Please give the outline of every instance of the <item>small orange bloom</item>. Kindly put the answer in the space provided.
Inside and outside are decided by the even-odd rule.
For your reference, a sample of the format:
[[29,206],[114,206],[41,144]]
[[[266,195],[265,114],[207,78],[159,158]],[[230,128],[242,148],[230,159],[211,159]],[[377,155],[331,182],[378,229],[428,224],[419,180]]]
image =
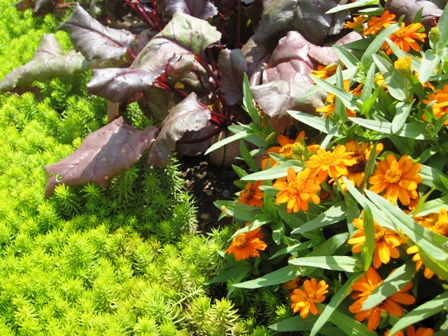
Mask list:
[[[441,208],[438,214],[431,214],[424,216],[414,217],[414,220],[418,222],[421,225],[438,234],[448,237],[448,214],[446,208]],[[414,254],[412,259],[416,264],[416,270],[419,271],[423,265],[424,265],[420,255],[418,246],[416,245],[410,247],[406,250],[407,254]],[[429,279],[433,277],[434,273],[432,270],[425,266],[424,272],[424,276]]]
[[332,76],[336,73],[338,66],[340,66],[339,62],[325,66],[323,65],[318,65],[317,68],[317,70],[313,70],[312,73],[313,76],[320,78],[323,80],[324,80]]
[[299,284],[301,281],[301,277],[297,277],[287,282],[282,284],[281,287],[286,290],[292,290],[298,288],[299,288]]
[[319,309],[316,307],[315,303],[322,303],[325,299],[325,295],[329,291],[326,289],[330,286],[322,279],[318,284],[316,278],[311,278],[313,279],[304,281],[303,286],[303,290],[298,288],[293,290],[291,297],[292,302],[291,307],[294,313],[300,312],[300,316],[304,319],[308,316],[310,311],[314,316],[320,313]]
[[396,22],[394,19],[395,15],[390,13],[387,9],[382,13],[381,17],[372,17],[367,23],[367,28],[364,29],[363,36],[369,35],[373,35],[375,34],[383,28],[384,28]]
[[[373,266],[376,270],[383,264],[387,264],[391,258],[400,258],[399,250],[396,248],[404,243],[400,237],[395,231],[383,228],[374,220],[374,228],[375,232],[374,234],[375,240],[374,247]],[[348,241],[348,244],[353,245],[352,250],[353,253],[361,253],[362,247],[366,240],[364,228],[364,220],[356,217],[353,221],[354,226],[359,229]]]
[[[406,331],[407,331],[406,335],[409,336],[430,336],[434,334],[434,330],[431,328],[425,328],[421,327],[416,330],[415,329],[413,325],[411,325],[407,327]],[[395,336],[405,336],[405,335],[402,330],[392,335]],[[386,336],[393,336],[388,334],[390,334],[390,330],[388,330],[383,334]]]
[[258,250],[266,250],[267,244],[261,240],[263,237],[261,230],[261,226],[256,229],[248,232],[241,233],[233,239],[231,244],[226,251],[227,254],[234,254],[236,261],[247,259],[251,257],[260,257]]
[[[348,173],[346,177],[354,186],[359,187],[363,183],[365,175],[365,170],[367,163],[369,159],[374,146],[367,143],[350,140],[345,144],[347,152],[353,153],[349,156],[357,161],[356,163],[350,166],[347,166]],[[376,146],[376,156],[380,154],[384,147],[380,142]],[[339,182],[344,186],[342,177]]]
[[[302,159],[304,154],[316,151],[319,147],[319,145],[311,145],[305,146],[305,132],[301,131],[295,140],[288,138],[281,134],[277,136],[277,141],[280,146],[276,146],[269,148],[266,152],[267,154],[272,153],[279,154],[288,158],[297,159]],[[272,168],[280,163],[269,157],[262,159],[261,165],[262,169],[266,169],[267,164],[269,163],[269,167]]]
[[260,207],[263,203],[263,193],[259,188],[259,186],[263,184],[263,181],[257,181],[253,184],[253,186],[251,182],[247,182],[245,189],[240,192],[239,196],[238,203],[241,203],[246,204],[251,206],[255,206]]
[[415,199],[419,196],[417,192],[418,184],[422,182],[422,177],[418,173],[421,169],[421,164],[414,164],[410,158],[406,155],[403,155],[398,162],[396,158],[393,154],[388,154],[385,160],[377,162],[377,168],[369,179],[369,181],[372,185],[369,189],[378,194],[385,191],[384,197],[396,205],[398,198],[403,205],[409,205],[411,199]]
[[[390,40],[394,42],[400,49],[406,52],[409,52],[411,48],[416,51],[420,51],[420,45],[415,41],[418,40],[424,42],[426,35],[425,33],[417,32],[424,26],[420,23],[412,23],[408,26],[405,25],[405,23],[402,23],[402,27],[390,36]],[[392,50],[388,44],[384,42],[381,48],[389,55],[392,53]]]
[[366,272],[364,277],[352,284],[352,288],[355,292],[351,297],[356,300],[353,304],[349,306],[349,312],[356,314],[355,319],[360,322],[364,322],[367,318],[368,322],[367,326],[369,331],[375,330],[378,326],[382,313],[388,313],[397,317],[401,317],[403,308],[402,309],[401,304],[410,305],[416,302],[414,297],[407,292],[412,288],[413,284],[414,283],[410,282],[396,293],[387,298],[377,306],[367,310],[363,311],[362,307],[364,303],[373,291],[383,283],[382,279],[374,268],[370,267]]
[[311,175],[317,175],[320,182],[322,182],[329,176],[334,179],[335,179],[342,175],[347,175],[348,171],[347,167],[356,164],[356,159],[350,157],[351,153],[346,151],[346,147],[343,145],[337,145],[333,151],[328,151],[322,148],[318,149],[316,154],[312,155],[306,163],[307,168],[310,168],[311,172]]
[[[415,266],[416,271],[419,271],[423,265],[424,265],[420,255],[418,246],[416,245],[415,245],[410,247],[406,250],[407,255],[408,254],[414,254],[412,261],[416,262],[416,268]],[[427,267],[424,268],[424,273],[423,273],[425,278],[430,279],[434,276],[434,272],[430,269]]]
[[[316,112],[324,113],[324,118],[326,119],[327,118],[334,112],[335,108],[336,97],[334,93],[329,92],[326,99],[326,105],[316,109]],[[348,92],[356,96],[360,96],[362,92],[362,89],[363,85],[361,84],[357,85],[354,89],[350,90],[349,84],[349,80],[345,80],[344,83],[344,89]],[[346,116],[349,117],[356,117],[356,113],[350,109],[346,108]]]
[[[436,93],[432,93],[428,95],[428,99],[423,100],[421,101],[425,104],[429,104],[431,101],[435,101],[434,105],[432,106],[432,110],[434,115],[436,119],[438,119],[447,113],[448,109],[448,84],[445,84],[442,90],[438,89]],[[422,116],[423,120],[427,121],[426,116],[424,115]],[[448,121],[446,121],[444,125],[448,127]]]
[[310,175],[310,170],[306,169],[299,171],[296,175],[294,168],[289,167],[287,173],[287,181],[276,181],[273,186],[275,189],[280,190],[276,197],[276,204],[280,204],[287,203],[287,213],[303,211],[308,211],[308,202],[312,202],[316,204],[320,204],[320,198],[315,193],[320,190],[320,186],[318,180]]
[[352,22],[346,22],[344,26],[344,28],[347,28],[352,29],[356,31],[362,30],[362,26],[365,21],[367,20],[367,16],[363,15],[360,15],[356,17],[355,16]]

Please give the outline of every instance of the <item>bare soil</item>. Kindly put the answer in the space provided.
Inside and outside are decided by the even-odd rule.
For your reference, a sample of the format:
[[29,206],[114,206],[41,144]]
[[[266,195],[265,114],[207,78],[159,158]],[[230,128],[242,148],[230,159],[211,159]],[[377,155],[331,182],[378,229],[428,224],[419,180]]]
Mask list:
[[238,175],[231,169],[218,168],[213,166],[209,161],[208,156],[199,155],[194,157],[189,157],[185,156],[180,159],[182,176],[185,181],[185,189],[193,195],[198,209],[197,213],[199,229],[204,232],[210,231],[213,228],[224,225],[230,225],[230,218],[223,218],[218,222],[219,215],[221,214],[221,210],[214,205],[215,200],[232,200],[235,196],[235,192],[240,190],[232,183],[238,179]]

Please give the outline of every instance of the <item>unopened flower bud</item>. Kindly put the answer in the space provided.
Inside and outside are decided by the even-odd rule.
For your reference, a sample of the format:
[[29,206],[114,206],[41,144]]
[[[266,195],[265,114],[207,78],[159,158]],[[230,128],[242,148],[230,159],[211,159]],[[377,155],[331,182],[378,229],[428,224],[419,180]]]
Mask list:
[[428,35],[429,39],[433,44],[437,44],[439,42],[440,38],[440,32],[438,26],[434,26],[436,27],[432,27]]
[[412,57],[408,56],[404,57],[400,57],[394,62],[394,66],[395,68],[403,77],[408,78],[412,73]]

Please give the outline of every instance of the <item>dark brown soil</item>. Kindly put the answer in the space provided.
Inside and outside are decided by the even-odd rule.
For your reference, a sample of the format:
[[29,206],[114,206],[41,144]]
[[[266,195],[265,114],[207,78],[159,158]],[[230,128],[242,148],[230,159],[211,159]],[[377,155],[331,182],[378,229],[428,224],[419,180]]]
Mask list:
[[218,226],[230,224],[230,218],[224,218],[218,222],[219,215],[221,214],[221,210],[214,205],[215,200],[232,200],[235,196],[235,192],[240,190],[232,183],[238,179],[238,175],[231,169],[218,168],[211,165],[207,156],[200,155],[195,157],[189,157],[185,156],[180,159],[182,176],[185,181],[185,190],[189,191],[194,197],[198,209],[197,213],[198,219],[199,229],[204,232],[209,231],[213,228]]

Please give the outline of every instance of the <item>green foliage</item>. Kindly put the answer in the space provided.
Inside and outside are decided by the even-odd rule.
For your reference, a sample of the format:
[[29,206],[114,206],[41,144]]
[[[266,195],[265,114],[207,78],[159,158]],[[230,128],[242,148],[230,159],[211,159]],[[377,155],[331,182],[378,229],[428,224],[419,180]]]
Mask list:
[[[315,72],[313,78],[316,85],[306,93],[305,98],[319,90],[328,92],[325,107],[315,110],[323,115],[294,111],[286,112],[298,122],[288,130],[298,138],[287,138],[284,133],[277,132],[277,146],[268,145],[269,135],[256,127],[262,124],[251,98],[248,80],[244,84],[246,110],[251,110],[252,124],[234,128],[232,140],[243,139],[249,142],[257,135],[264,139],[259,146],[267,150],[266,166],[253,167],[257,152],[240,147],[241,155],[250,169],[234,168],[241,180],[235,182],[242,190],[233,201],[216,201],[217,206],[226,208],[223,216],[232,216],[236,223],[235,230],[221,251],[228,267],[211,282],[226,282],[228,291],[227,296],[233,299],[244,315],[269,324],[277,332],[301,332],[312,335],[337,333],[364,335],[395,334],[409,326],[431,328],[441,335],[447,333],[446,319],[448,266],[447,167],[448,116],[446,107],[448,38],[439,34],[448,22],[448,7],[446,5],[437,27],[431,28],[429,44],[417,43],[411,48],[398,42],[400,34],[393,35],[402,22],[386,24],[372,37],[362,37],[353,44],[334,48],[340,58],[334,74],[320,78],[323,72]],[[296,286],[287,293],[276,293],[280,285],[289,286],[294,278]],[[368,18],[375,14],[367,9],[355,14]],[[340,8],[355,8],[368,2],[358,1]],[[256,307],[262,307],[267,319],[256,315]],[[211,149],[218,148],[228,142],[229,138],[214,145]],[[414,21],[421,22],[421,16],[416,15]],[[390,309],[389,303],[397,307],[396,311]],[[378,13],[383,13],[385,9],[378,7]]]
[[[223,269],[223,262],[216,252],[224,243],[218,232],[215,240],[196,234],[196,206],[192,196],[183,191],[183,182],[178,173],[178,164],[175,159],[164,169],[149,169],[140,163],[113,179],[109,189],[104,189],[92,184],[77,188],[60,185],[51,199],[44,199],[45,177],[43,167],[66,156],[77,147],[86,135],[104,124],[103,115],[107,103],[99,98],[86,96],[82,89],[91,74],[82,74],[67,80],[56,79],[46,84],[38,84],[40,95],[36,97],[31,94],[0,96],[0,199],[0,331],[1,335],[188,335],[202,332],[208,335],[218,335],[238,329],[246,335],[245,324],[230,301],[223,299],[209,304],[206,316],[206,327],[197,324],[200,308],[194,303],[201,299],[211,301],[206,295],[210,289],[205,283]],[[8,52],[7,70],[18,65],[8,61],[25,62],[28,54],[22,52],[26,42],[29,51],[34,36],[41,36],[42,30],[35,30],[33,25],[41,24],[44,30],[54,28],[55,22],[49,17],[34,22],[29,12],[21,13],[1,7],[0,20],[4,24],[8,15],[14,15],[1,31],[0,42],[12,39],[15,50],[2,48],[2,60]],[[137,125],[144,127],[148,121],[134,105],[127,113]],[[20,19],[20,32],[27,27],[29,36],[22,39],[14,30]]]

